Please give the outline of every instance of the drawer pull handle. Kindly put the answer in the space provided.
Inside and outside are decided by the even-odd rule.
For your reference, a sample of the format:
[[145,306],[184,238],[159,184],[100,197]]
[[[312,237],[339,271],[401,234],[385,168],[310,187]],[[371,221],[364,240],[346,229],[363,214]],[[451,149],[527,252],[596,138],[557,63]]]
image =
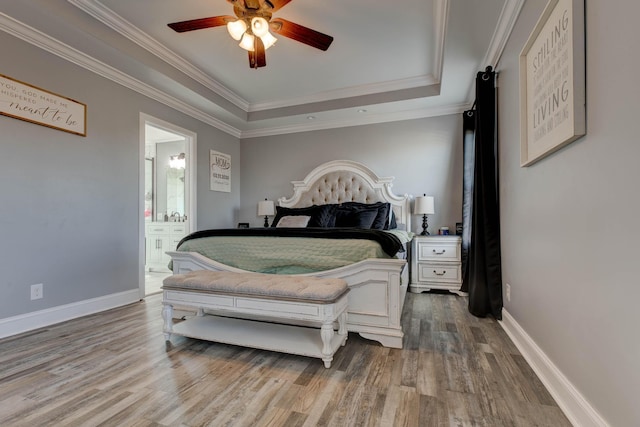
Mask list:
[[437,251],[434,249],[433,248],[433,253],[435,253],[437,255],[441,255],[445,253],[447,251],[444,249],[440,251]]
[[444,276],[446,273],[446,271],[441,271],[443,272],[439,273],[435,270],[433,270],[433,273],[438,276]]

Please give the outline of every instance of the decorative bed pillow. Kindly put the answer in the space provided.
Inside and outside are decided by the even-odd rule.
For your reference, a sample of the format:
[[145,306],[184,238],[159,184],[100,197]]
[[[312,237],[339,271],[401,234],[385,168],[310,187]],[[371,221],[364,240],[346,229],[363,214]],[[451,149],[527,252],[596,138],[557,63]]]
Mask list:
[[311,217],[304,215],[300,215],[298,216],[284,216],[276,223],[276,227],[297,228],[305,228],[308,224]]
[[364,212],[375,211],[376,214],[372,223],[368,228],[382,230],[389,228],[389,212],[391,208],[389,203],[381,202],[368,204],[357,202],[346,202],[338,206],[338,211],[342,211],[347,210],[353,212]]
[[301,208],[291,208],[276,206],[276,214],[271,227],[275,227],[283,216],[309,216],[310,218],[307,227],[334,227],[334,217],[335,205],[313,205],[313,206]]
[[384,228],[387,229],[397,229],[398,227],[395,216],[395,213],[394,213],[392,208],[390,208],[390,214],[389,223],[387,227]]
[[344,227],[364,229],[371,229],[378,214],[378,208],[356,208],[358,209],[348,208],[344,209],[340,207],[336,210],[335,227]]

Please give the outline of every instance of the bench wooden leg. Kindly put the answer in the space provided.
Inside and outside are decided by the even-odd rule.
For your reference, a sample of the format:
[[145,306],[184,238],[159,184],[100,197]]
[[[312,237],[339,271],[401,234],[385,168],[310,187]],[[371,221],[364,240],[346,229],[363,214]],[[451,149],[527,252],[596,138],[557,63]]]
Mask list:
[[169,304],[164,304],[162,312],[163,319],[164,321],[163,330],[165,341],[169,341],[173,330],[173,306]]
[[331,342],[334,335],[333,321],[324,321],[321,327],[321,337],[323,345],[322,353],[323,355],[322,359],[324,363],[325,368],[330,368],[333,358],[333,354],[331,346]]
[[347,322],[347,314],[346,310],[339,316],[338,320],[339,328],[338,333],[340,336],[344,336],[341,346],[343,346],[346,344],[347,336],[347,330],[346,326]]

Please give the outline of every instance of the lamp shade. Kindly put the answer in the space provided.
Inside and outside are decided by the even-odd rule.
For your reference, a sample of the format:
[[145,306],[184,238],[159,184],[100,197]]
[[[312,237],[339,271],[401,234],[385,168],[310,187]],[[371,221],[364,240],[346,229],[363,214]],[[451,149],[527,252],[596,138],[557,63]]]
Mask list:
[[264,201],[260,201],[258,204],[258,216],[271,216],[275,214],[275,205],[274,201],[269,200],[265,199]]
[[417,196],[415,199],[414,210],[414,214],[434,214],[434,196],[429,196],[424,195],[422,196]]
[[242,20],[238,20],[231,22],[227,23],[227,29],[230,35],[236,40],[240,41],[247,28],[246,23]]
[[266,34],[260,37],[263,43],[265,50],[274,45],[277,40],[271,33],[267,32]]
[[252,31],[255,36],[260,37],[264,36],[265,34],[269,32],[269,25],[265,18],[259,17],[254,17],[251,21],[251,25]]
[[239,45],[242,48],[248,51],[254,51],[255,49],[254,44],[255,40],[254,36],[250,34],[246,31],[243,36]]

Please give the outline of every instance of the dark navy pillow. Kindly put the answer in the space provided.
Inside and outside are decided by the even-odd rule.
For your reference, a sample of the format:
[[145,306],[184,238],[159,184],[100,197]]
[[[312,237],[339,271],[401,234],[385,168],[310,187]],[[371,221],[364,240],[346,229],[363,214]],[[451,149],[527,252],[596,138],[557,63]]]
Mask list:
[[311,216],[307,227],[320,227],[325,228],[334,226],[335,212],[335,205],[313,205],[313,206],[301,208],[289,208],[277,206],[276,209],[276,215],[272,223],[271,227],[275,227],[283,216]]
[[371,229],[378,213],[378,208],[366,209],[362,208],[356,209],[347,209],[339,208],[336,210],[335,221],[335,227],[342,227],[366,229]]
[[372,224],[369,228],[374,229],[383,230],[389,228],[389,210],[391,208],[389,203],[381,202],[368,204],[357,202],[345,202],[339,206],[339,209],[352,210],[353,212],[374,210],[376,211],[376,215]]
[[388,225],[385,229],[396,229],[398,228],[395,216],[395,214],[392,209],[391,212],[391,216],[390,221]]

